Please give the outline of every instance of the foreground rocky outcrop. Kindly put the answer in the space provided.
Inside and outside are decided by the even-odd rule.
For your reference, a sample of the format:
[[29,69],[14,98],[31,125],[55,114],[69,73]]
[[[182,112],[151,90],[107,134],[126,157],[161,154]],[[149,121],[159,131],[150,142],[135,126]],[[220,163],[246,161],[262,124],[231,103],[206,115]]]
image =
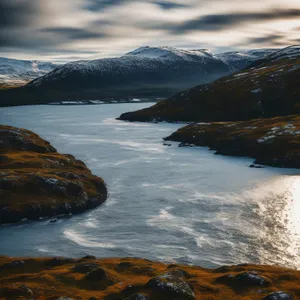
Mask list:
[[300,168],[300,115],[280,117],[266,119],[257,119],[248,121],[236,122],[195,123],[181,128],[170,136],[165,139],[167,140],[182,142],[181,146],[190,145],[207,146],[214,150],[219,154],[239,156],[247,156],[255,158],[255,163],[268,165],[277,167]]
[[101,178],[94,176],[82,161],[77,160],[71,155],[65,155],[58,153],[51,144],[32,132],[27,130],[8,126],[0,126],[0,224],[16,222],[26,219],[35,220],[41,217],[48,217],[52,216],[79,213],[99,205],[105,201],[107,196],[107,190],[104,182]]
[[214,270],[193,266],[188,266],[173,264],[168,265],[141,259],[125,258],[115,258],[97,259],[92,256],[87,256],[81,259],[70,259],[58,257],[54,258],[41,258],[37,259],[29,258],[17,258],[0,257],[0,299],[47,299],[56,300],[60,299],[119,300],[187,300],[199,299],[208,300],[231,300],[235,299],[254,300],[288,300],[300,298],[300,271],[268,266],[242,265],[223,267]]
[[151,107],[137,111],[122,114],[119,119],[130,121],[141,121],[145,122],[154,121],[158,121],[178,122],[176,121],[193,122],[230,121],[243,120],[247,120],[255,118],[280,116],[300,113],[300,46],[293,46],[274,53],[254,63],[248,68],[204,85],[200,85],[186,91],[181,92],[166,100],[160,102]]

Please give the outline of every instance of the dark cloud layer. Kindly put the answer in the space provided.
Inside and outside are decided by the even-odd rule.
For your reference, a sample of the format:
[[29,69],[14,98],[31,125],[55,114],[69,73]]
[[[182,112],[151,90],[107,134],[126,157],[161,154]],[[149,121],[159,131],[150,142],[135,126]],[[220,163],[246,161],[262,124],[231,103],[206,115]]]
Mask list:
[[104,33],[96,32],[91,32],[93,31],[78,28],[68,27],[53,27],[49,28],[45,28],[41,30],[42,32],[46,33],[50,33],[56,35],[57,35],[65,39],[74,40],[83,40],[96,38],[102,38],[106,36]]
[[[139,0],[88,0],[88,2],[82,7],[91,11],[100,11],[105,9],[109,7],[117,6],[128,3],[133,2],[139,2]],[[176,3],[177,2],[159,0],[157,1],[153,0],[149,3],[153,3],[165,10],[169,10],[171,9],[187,7],[188,5],[184,3],[180,4]]]
[[33,22],[34,16],[38,11],[35,1],[26,0],[22,1],[0,0],[0,28],[1,32],[7,29],[21,26],[29,24]]
[[182,8],[187,7],[189,6],[185,4],[180,4],[172,2],[158,1],[153,2],[162,8],[162,9],[167,10],[178,8]]
[[84,9],[87,9],[91,11],[97,11],[102,10],[108,7],[119,5],[123,4],[124,3],[132,1],[130,0],[88,0],[83,6]]
[[[300,5],[295,4],[295,0],[284,0],[284,7],[280,0],[211,0],[75,0],[0,0],[0,56],[20,57],[22,53],[32,53],[33,57],[41,59],[47,52],[51,58],[53,52],[65,56],[68,52],[70,57],[89,56],[85,50],[105,55],[121,55],[133,48],[145,45],[163,45],[190,48],[210,48],[214,50],[225,49],[229,51],[236,47],[245,48],[245,44],[250,48],[256,45],[263,47],[271,47],[300,41],[300,32],[299,25],[294,21],[300,18]],[[292,20],[290,27],[278,25]],[[261,10],[252,10],[257,8],[260,2]],[[254,28],[253,24],[260,24]]]
[[271,34],[269,35],[268,35],[260,37],[256,37],[248,39],[247,42],[253,44],[263,44],[268,43],[277,44],[280,39],[284,37],[280,34]]
[[300,17],[300,9],[291,9],[289,10],[271,10],[266,12],[258,13],[244,13],[226,14],[206,15],[196,19],[190,20],[179,25],[168,25],[170,30],[177,33],[184,33],[190,31],[218,31],[223,30],[237,26],[244,23],[250,22],[254,22],[269,21],[279,19],[287,19],[291,18]]

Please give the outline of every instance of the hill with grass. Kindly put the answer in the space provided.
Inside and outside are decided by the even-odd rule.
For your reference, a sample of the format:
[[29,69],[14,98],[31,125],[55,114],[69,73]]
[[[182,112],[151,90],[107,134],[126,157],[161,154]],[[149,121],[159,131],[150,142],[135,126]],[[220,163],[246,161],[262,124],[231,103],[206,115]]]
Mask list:
[[292,46],[278,51],[258,60],[247,68],[217,80],[211,83],[199,85],[193,88],[179,93],[166,100],[160,102],[149,108],[141,110],[135,112],[125,113],[120,116],[120,120],[137,121],[201,122],[247,120],[255,118],[263,118],[296,114],[300,113],[300,46]]

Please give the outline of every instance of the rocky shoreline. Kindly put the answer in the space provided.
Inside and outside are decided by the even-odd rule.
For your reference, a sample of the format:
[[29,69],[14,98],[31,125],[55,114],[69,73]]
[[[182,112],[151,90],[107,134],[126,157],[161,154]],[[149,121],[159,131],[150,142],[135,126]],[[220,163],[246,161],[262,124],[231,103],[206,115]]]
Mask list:
[[283,300],[300,299],[300,271],[271,266],[247,265],[225,266],[215,269],[206,269],[199,267],[174,264],[167,264],[136,258],[110,258],[98,259],[92,256],[86,256],[80,259],[58,257],[50,258],[18,258],[0,257],[0,299],[30,299],[73,300],[77,299],[88,300],[96,300],[100,299],[113,300],[189,300],[197,299],[214,300],[250,299],[255,300]]
[[92,174],[91,172],[82,161],[76,159],[71,155],[59,154],[51,144],[32,132],[24,129],[1,125],[0,128],[0,158],[1,162],[0,173],[0,224],[18,222],[24,219],[37,220],[43,217],[49,217],[61,215],[81,213],[88,209],[94,208],[103,203],[107,197],[107,190],[104,181],[100,178]]
[[218,154],[237,156],[245,156],[255,158],[255,164],[269,165],[275,167],[296,168],[300,168],[300,115],[280,117],[266,119],[258,119],[247,121],[233,122],[196,123],[181,128],[164,140],[181,142],[180,146],[187,146],[191,145],[202,146],[208,146]]

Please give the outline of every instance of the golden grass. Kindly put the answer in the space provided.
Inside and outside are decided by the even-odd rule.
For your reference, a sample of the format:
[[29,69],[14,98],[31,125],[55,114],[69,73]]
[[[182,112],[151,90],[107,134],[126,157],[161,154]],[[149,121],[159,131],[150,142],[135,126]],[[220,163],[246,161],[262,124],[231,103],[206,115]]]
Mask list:
[[[1,158],[0,175],[0,182],[1,186],[0,195],[0,223],[11,221],[1,217],[1,209],[11,210],[15,220],[22,218],[37,218],[40,213],[40,217],[50,216],[62,213],[66,213],[64,208],[65,204],[77,206],[78,212],[84,210],[85,203],[91,199],[98,199],[99,204],[105,200],[107,193],[104,180],[92,174],[82,161],[75,159],[72,155],[60,154],[49,143],[30,131],[8,126],[0,126],[0,139],[1,143],[0,154]],[[89,206],[93,206],[90,202]]]
[[[142,259],[124,258],[118,258],[62,260],[62,265],[54,266],[50,264],[52,259],[42,258],[35,259],[29,258],[17,258],[25,263],[19,267],[12,267],[8,264],[17,259],[0,256],[0,294],[0,299],[31,299],[18,288],[23,285],[31,290],[36,300],[49,299],[56,299],[63,296],[67,296],[73,299],[88,299],[92,297],[109,300],[124,299],[138,292],[143,294],[151,300],[159,300],[150,288],[144,285],[152,278],[178,269],[185,272],[184,281],[188,283],[195,295],[195,299],[208,300],[224,300],[243,299],[260,300],[269,293],[276,291],[284,291],[293,295],[295,299],[300,299],[300,272],[283,268],[269,266],[247,265],[233,266],[215,270],[200,268],[202,267],[179,265],[169,265]],[[265,278],[271,285],[262,287],[232,286],[220,281],[219,278],[230,274],[236,275],[244,272],[255,272],[261,277]],[[73,271],[73,267],[82,263],[95,264],[106,272],[111,281],[108,283],[102,280],[91,283],[86,278],[86,274]],[[166,296],[159,299],[171,299]]]

